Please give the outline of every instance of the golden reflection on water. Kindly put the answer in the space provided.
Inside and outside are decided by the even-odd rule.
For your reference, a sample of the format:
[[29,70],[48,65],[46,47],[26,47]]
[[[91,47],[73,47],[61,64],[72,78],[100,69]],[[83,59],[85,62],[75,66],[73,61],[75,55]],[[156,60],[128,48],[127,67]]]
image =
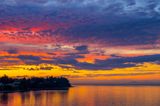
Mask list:
[[26,92],[6,93],[0,93],[0,106],[160,106],[160,86],[78,86],[70,88],[68,91],[55,91],[51,90],[47,91],[36,91]]

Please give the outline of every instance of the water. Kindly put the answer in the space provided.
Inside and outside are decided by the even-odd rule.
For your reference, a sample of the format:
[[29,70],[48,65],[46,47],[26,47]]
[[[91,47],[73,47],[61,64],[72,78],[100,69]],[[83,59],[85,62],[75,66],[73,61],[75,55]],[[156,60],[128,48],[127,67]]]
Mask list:
[[160,106],[160,86],[78,86],[70,88],[68,91],[55,91],[51,90],[41,91],[19,92],[5,94],[1,93],[0,96],[0,106]]

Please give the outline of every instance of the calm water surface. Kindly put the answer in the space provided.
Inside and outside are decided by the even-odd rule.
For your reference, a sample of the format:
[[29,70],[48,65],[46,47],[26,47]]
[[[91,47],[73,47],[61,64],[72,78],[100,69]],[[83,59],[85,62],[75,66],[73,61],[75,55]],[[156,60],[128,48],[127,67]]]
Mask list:
[[0,93],[0,106],[160,106],[160,86],[78,86],[70,88],[68,91],[55,91],[49,90],[51,91],[45,90],[47,91],[38,91],[24,92],[18,93],[20,92],[6,94]]

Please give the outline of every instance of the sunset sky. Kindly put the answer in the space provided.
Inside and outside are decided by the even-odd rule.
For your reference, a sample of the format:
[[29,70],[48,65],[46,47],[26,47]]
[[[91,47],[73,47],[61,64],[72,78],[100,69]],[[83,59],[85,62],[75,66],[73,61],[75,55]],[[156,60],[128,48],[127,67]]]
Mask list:
[[75,83],[104,83],[141,82],[145,83],[149,82],[154,83],[160,83],[160,0],[0,0],[0,75],[19,76],[65,76]]

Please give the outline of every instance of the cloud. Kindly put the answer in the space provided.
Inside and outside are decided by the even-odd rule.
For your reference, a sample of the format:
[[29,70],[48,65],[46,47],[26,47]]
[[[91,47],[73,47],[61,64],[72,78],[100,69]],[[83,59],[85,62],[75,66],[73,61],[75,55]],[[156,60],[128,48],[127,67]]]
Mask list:
[[160,57],[159,53],[158,55],[152,55],[144,56],[128,57],[112,57],[108,59],[104,60],[95,60],[97,61],[93,64],[83,62],[85,63],[74,63],[75,67],[82,69],[89,69],[93,70],[106,69],[108,70],[116,68],[124,68],[138,66],[136,65],[141,64],[147,62],[159,63]]
[[[27,64],[38,64],[42,63],[57,64],[71,64],[77,68],[84,69],[108,69],[130,67],[135,66],[140,63],[147,62],[154,62],[158,63],[159,56],[158,49],[159,51],[160,31],[159,33],[160,25],[160,16],[159,18],[160,10],[160,1],[156,0],[114,0],[1,0],[0,7],[0,44],[1,50],[3,49],[7,51],[7,53],[2,52],[1,54],[8,54],[12,56],[16,54],[15,58],[19,59]],[[38,52],[40,56],[33,54],[26,55],[28,51]],[[116,47],[119,47],[120,53],[121,51],[124,57],[119,57]],[[7,61],[11,63],[11,60],[6,59],[12,57],[3,57],[3,61]],[[146,54],[144,53],[139,53],[139,51],[145,52],[143,47],[148,50]],[[139,55],[136,57],[128,57],[124,55]],[[106,56],[111,55],[110,58],[97,57],[99,56]],[[92,64],[86,62],[87,59],[92,60]],[[20,54],[19,50],[25,51],[25,54]],[[41,51],[46,53],[44,56],[40,55]],[[153,53],[150,56],[152,50],[156,51]],[[81,58],[81,62],[76,60]],[[57,54],[53,53],[57,50]],[[125,47],[128,48],[123,51]],[[117,57],[112,55],[118,55]],[[48,53],[49,55],[45,55]],[[145,55],[148,53],[149,55]],[[1,59],[2,62],[2,56]]]
[[38,61],[42,59],[38,56],[26,55],[19,55],[18,58],[22,60],[31,60]]
[[85,45],[81,45],[83,46],[78,46],[77,45],[76,50],[80,51],[84,51],[88,50],[88,47]]
[[[84,42],[84,39],[88,39],[88,42],[92,42],[101,45],[102,43],[105,45],[119,46],[120,45],[135,45],[158,44],[156,42],[159,38],[159,25],[160,27],[159,18],[159,14],[158,10],[159,8],[160,2],[156,0],[151,1],[149,0],[144,1],[130,0],[117,0],[113,1],[109,0],[65,0],[67,1],[61,0],[26,0],[28,1],[20,0],[11,0],[18,4],[15,6],[6,6],[2,3],[0,9],[0,18],[1,16],[0,25],[1,33],[3,32],[6,38],[10,39],[10,43],[17,39],[21,41],[22,37],[28,40],[25,41],[30,43],[28,39],[35,36],[35,39],[41,38],[42,41],[44,34],[45,36],[44,38],[49,38],[50,43],[56,39],[58,35],[59,39],[55,41],[62,44],[66,38],[68,43],[75,43],[75,42],[79,43]],[[4,0],[3,2],[10,2],[10,4],[14,4],[8,0]],[[19,36],[23,35],[23,37]]]
[[10,54],[17,54],[19,52],[15,49],[10,49],[6,51]]
[[112,76],[135,76],[148,75],[159,74],[159,72],[155,73],[157,72],[148,72],[146,73],[132,73],[118,74],[86,74],[87,77],[94,77],[103,76],[107,77]]
[[[159,39],[159,26],[160,26],[158,9],[160,2],[156,0],[152,1],[148,0],[144,1],[130,0],[117,0],[113,1],[109,0],[66,0],[67,1],[61,0],[26,0],[28,1],[22,0],[11,0],[17,3],[17,6],[1,6],[0,13],[1,20],[0,21],[0,26],[1,30],[17,32],[18,33],[8,33],[7,35],[11,35],[10,40],[14,36],[15,39],[19,39],[19,35],[23,35],[27,38],[31,36],[28,36],[33,32],[37,32],[35,36],[40,38],[47,34],[50,38],[54,40],[52,36],[59,35],[69,38],[68,42],[82,42],[84,38],[90,40],[94,38],[97,40],[93,43],[101,42],[112,45],[134,45],[139,44],[143,45],[148,44],[156,44],[156,40]],[[10,2],[7,0],[3,0],[3,2]],[[11,1],[10,4],[14,4]],[[35,5],[39,3],[39,6]],[[0,4],[4,5],[4,3]],[[82,39],[81,41],[78,39]],[[23,6],[20,5],[23,4]]]

